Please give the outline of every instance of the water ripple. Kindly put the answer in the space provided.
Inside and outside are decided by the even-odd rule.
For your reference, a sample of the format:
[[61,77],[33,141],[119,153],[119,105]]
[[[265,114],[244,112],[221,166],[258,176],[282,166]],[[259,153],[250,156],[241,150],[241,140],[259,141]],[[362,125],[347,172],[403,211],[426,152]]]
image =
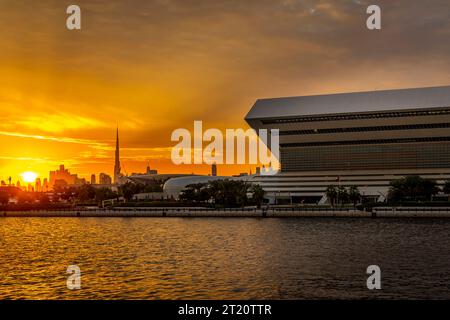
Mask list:
[[[238,219],[204,218],[199,219],[181,218],[6,218],[0,220],[0,298],[9,299],[246,299],[399,298],[450,299],[450,253],[448,248],[450,229],[450,221],[443,220],[323,219]],[[382,270],[382,291],[369,291],[366,287],[366,267],[372,264],[378,264]],[[73,264],[79,265],[82,273],[82,289],[68,291],[66,268]]]

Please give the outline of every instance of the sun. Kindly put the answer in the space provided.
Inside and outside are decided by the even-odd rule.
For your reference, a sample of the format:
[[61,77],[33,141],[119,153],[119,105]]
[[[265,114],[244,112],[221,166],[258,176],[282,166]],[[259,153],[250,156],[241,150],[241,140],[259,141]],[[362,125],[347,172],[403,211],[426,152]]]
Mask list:
[[31,171],[27,171],[22,173],[21,174],[22,179],[27,183],[31,183],[35,182],[36,179],[38,175],[39,174],[35,174],[37,173]]

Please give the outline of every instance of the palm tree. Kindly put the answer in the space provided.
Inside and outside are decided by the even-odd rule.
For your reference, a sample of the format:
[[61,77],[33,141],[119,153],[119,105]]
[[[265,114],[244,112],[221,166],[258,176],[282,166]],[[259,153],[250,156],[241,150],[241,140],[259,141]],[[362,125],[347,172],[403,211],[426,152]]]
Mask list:
[[127,202],[131,201],[132,197],[133,199],[134,194],[138,193],[138,189],[136,185],[135,184],[131,182],[127,182],[119,187],[119,192],[124,198]]
[[446,180],[444,184],[443,189],[442,191],[446,194],[448,195],[448,199],[450,202],[450,180]]
[[353,204],[354,207],[356,207],[356,205],[360,200],[361,199],[361,195],[359,190],[357,186],[351,186],[348,191],[348,196],[350,200]]
[[333,185],[331,185],[327,187],[326,191],[326,195],[331,205],[332,206],[334,207],[337,195],[337,191],[335,186]]
[[88,184],[85,184],[81,186],[76,190],[76,197],[78,201],[85,201],[94,199],[96,194],[95,189],[92,185]]
[[208,189],[211,197],[214,201],[214,203],[218,205],[231,207],[240,206],[245,206],[248,201],[247,194],[249,191],[249,184],[243,181],[238,181],[226,179],[222,180],[218,180],[212,181],[208,183]]
[[349,198],[347,190],[344,186],[339,186],[337,189],[338,198],[338,202],[342,205],[347,203]]
[[225,196],[223,180],[217,180],[209,182],[209,186],[210,194],[215,204],[224,204],[225,202]]
[[244,207],[248,202],[248,195],[250,187],[250,186],[247,182],[243,181],[234,181],[235,183],[235,187],[236,195],[237,205]]
[[258,209],[260,209],[264,199],[265,192],[263,188],[258,184],[254,184],[251,189],[252,194],[252,198],[256,204]]

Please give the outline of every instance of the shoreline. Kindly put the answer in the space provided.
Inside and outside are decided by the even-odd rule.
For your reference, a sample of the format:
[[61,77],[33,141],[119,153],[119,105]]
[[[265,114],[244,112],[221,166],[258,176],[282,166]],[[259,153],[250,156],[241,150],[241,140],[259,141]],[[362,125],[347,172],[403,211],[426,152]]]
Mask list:
[[11,217],[123,217],[190,217],[194,218],[209,217],[234,218],[238,217],[259,218],[288,218],[292,217],[303,218],[321,217],[338,218],[450,218],[450,208],[408,208],[400,207],[396,208],[388,207],[381,207],[379,208],[373,208],[372,212],[363,211],[355,209],[300,209],[296,208],[290,209],[228,209],[214,210],[202,208],[129,208],[105,209],[53,210],[10,211],[0,211],[0,217],[6,218]]

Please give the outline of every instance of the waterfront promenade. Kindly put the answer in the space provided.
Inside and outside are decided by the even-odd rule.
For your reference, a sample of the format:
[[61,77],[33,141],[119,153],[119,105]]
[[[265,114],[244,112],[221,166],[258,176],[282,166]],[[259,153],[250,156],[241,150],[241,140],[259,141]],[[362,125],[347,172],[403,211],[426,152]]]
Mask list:
[[225,218],[230,217],[249,217],[258,218],[263,217],[267,218],[276,217],[317,217],[352,218],[374,218],[378,217],[383,218],[450,218],[450,208],[444,207],[379,207],[373,208],[371,212],[354,209],[344,208],[271,208],[266,209],[246,208],[217,209],[203,208],[142,208],[87,209],[55,210],[6,211],[0,211],[0,217],[221,217]]

